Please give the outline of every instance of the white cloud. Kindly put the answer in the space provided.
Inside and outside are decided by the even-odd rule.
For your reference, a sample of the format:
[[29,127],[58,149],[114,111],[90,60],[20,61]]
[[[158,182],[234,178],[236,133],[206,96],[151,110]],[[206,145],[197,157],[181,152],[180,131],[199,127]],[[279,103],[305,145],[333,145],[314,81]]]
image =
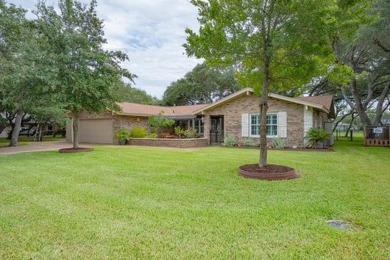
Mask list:
[[[187,27],[196,30],[198,27],[196,18],[197,14],[196,8],[187,0],[155,0],[151,1],[139,0],[125,1],[117,0],[98,1],[98,16],[105,20],[104,27],[105,35],[108,41],[106,48],[110,50],[121,50],[128,54],[130,61],[122,64],[138,77],[135,81],[137,87],[143,89],[153,96],[162,97],[163,93],[168,85],[182,77],[194,67],[200,61],[193,58],[189,58],[185,55],[185,51],[182,46],[185,42],[186,35],[184,31]],[[8,0],[7,2],[17,5],[29,10],[35,9],[35,3],[30,0]],[[53,1],[48,0],[47,3],[57,6],[57,1]],[[82,0],[85,4],[90,1]]]

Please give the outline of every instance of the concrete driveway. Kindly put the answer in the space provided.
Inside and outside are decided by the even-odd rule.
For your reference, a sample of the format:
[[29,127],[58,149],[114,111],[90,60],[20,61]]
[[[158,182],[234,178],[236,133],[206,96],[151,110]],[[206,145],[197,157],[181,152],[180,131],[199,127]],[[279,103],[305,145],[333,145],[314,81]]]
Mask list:
[[25,152],[46,151],[58,150],[64,148],[68,148],[72,147],[72,143],[66,142],[32,142],[26,145],[13,147],[0,147],[0,155],[14,154],[19,153]]

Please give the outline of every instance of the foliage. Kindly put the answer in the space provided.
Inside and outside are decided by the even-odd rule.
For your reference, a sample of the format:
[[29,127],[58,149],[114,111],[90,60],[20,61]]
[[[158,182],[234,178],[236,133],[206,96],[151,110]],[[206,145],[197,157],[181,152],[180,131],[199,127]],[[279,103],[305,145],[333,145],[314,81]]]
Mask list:
[[0,3],[0,112],[12,116],[10,124],[12,128],[10,139],[10,146],[16,146],[18,141],[18,135],[23,119],[27,112],[30,116],[34,115],[37,110],[47,111],[61,109],[61,105],[58,99],[58,94],[53,91],[53,79],[58,71],[54,65],[53,60],[53,56],[48,52],[47,41],[42,37],[33,20],[28,20],[25,16],[26,10],[12,5],[7,5],[3,0]]
[[185,134],[186,138],[195,138],[197,133],[196,129],[192,128],[187,128],[189,129],[185,130]]
[[171,84],[164,93],[162,104],[170,106],[177,105],[189,105],[211,103],[239,90],[239,86],[236,81],[232,69],[222,70],[215,68],[208,67],[204,64],[198,64],[192,71],[188,73],[182,78]]
[[329,137],[328,133],[325,130],[316,128],[310,128],[307,132],[305,136],[305,140],[307,147],[312,148],[319,148],[319,146],[320,144],[325,142]]
[[[287,1],[267,0],[243,1],[239,0],[227,1],[211,0],[207,1],[193,0],[190,2],[198,8],[198,19],[200,26],[198,34],[187,28],[187,42],[184,46],[188,55],[192,55],[198,58],[205,58],[207,64],[223,66],[235,66],[238,70],[238,76],[243,86],[253,86],[255,90],[260,96],[260,155],[259,166],[264,167],[267,163],[266,117],[268,106],[268,94],[270,89],[285,90],[297,89],[308,82],[314,77],[327,72],[328,66],[332,61],[332,49],[330,43],[339,23],[339,18],[336,13],[338,1],[327,0],[301,1]],[[353,11],[353,5],[348,7]]]
[[181,126],[176,126],[174,129],[175,135],[179,138],[184,138],[185,136],[185,130],[180,127]]
[[155,133],[151,133],[146,137],[149,138],[153,138],[154,139],[158,137],[159,136]]
[[195,138],[197,133],[196,129],[192,128],[188,128],[187,130],[183,129],[179,126],[177,126],[174,128],[175,134],[178,138]]
[[[377,125],[382,117],[384,112],[390,105],[390,101],[388,98],[390,91],[390,29],[388,25],[390,22],[390,2],[386,0],[375,0],[362,2],[352,11],[346,11],[342,6],[338,15],[353,18],[353,23],[343,25],[349,29],[342,28],[333,41],[333,51],[336,58],[336,63],[332,68],[332,72],[343,67],[346,71],[339,73],[336,72],[336,78],[331,73],[324,78],[312,87],[312,94],[316,95],[325,93],[329,93],[335,96],[343,103],[347,104],[345,111],[340,110],[340,118],[336,122],[343,120],[343,117],[351,115],[352,116],[358,115],[361,121],[365,125]],[[371,109],[375,109],[374,118],[369,115]]]
[[115,137],[119,140],[125,140],[129,139],[129,135],[130,133],[128,129],[124,128],[120,128],[119,130],[114,133]]
[[122,82],[121,81],[117,89],[115,90],[118,97],[118,101],[122,102],[126,102],[143,104],[154,105],[157,103],[156,99],[146,93],[146,91],[133,87],[129,84],[126,84]]
[[234,136],[226,136],[224,139],[224,146],[228,147],[232,147],[236,145],[237,144],[236,139]]
[[135,127],[131,129],[129,136],[131,138],[145,138],[147,135],[147,130],[143,127]]
[[[271,182],[255,181],[237,177],[237,166],[257,161],[259,155],[248,149],[227,149],[212,147],[191,150],[125,146],[121,147],[96,146],[93,153],[65,156],[55,151],[0,156],[1,174],[0,183],[2,198],[0,205],[0,245],[0,256],[4,259],[60,258],[65,259],[85,259],[96,258],[119,259],[132,257],[142,259],[154,258],[165,259],[219,259],[223,256],[240,259],[343,259],[349,257],[359,259],[387,259],[390,240],[389,212],[390,206],[389,190],[390,178],[388,171],[388,150],[381,147],[362,147],[362,138],[356,142],[344,141],[336,142],[335,151],[330,153],[289,151],[269,151],[270,163],[292,166],[302,175],[295,181]],[[355,224],[357,229],[349,231],[338,230],[328,226],[325,222],[332,219],[345,220]]]
[[245,138],[243,141],[243,145],[246,147],[255,147],[256,145],[256,144],[253,139],[249,138]]
[[48,43],[47,50],[53,57],[54,63],[53,67],[58,70],[52,81],[55,89],[59,94],[61,102],[66,110],[70,112],[73,119],[73,146],[77,149],[79,140],[78,131],[78,117],[82,111],[93,113],[98,113],[107,109],[118,110],[116,103],[117,98],[115,89],[119,86],[122,76],[132,81],[135,76],[125,69],[121,68],[121,62],[128,59],[127,55],[119,51],[105,51],[102,46],[108,42],[104,37],[103,22],[98,16],[96,10],[98,1],[92,0],[88,6],[76,0],[60,0],[58,9],[46,5],[45,1],[40,1],[35,12],[38,18],[37,23],[38,29]]
[[151,116],[148,118],[148,122],[152,130],[152,132],[156,132],[157,131],[161,128],[168,128],[174,125],[175,121],[172,119],[163,117],[163,111],[162,111],[156,116]]
[[280,138],[273,138],[272,141],[272,147],[276,149],[284,149],[285,145],[284,139]]

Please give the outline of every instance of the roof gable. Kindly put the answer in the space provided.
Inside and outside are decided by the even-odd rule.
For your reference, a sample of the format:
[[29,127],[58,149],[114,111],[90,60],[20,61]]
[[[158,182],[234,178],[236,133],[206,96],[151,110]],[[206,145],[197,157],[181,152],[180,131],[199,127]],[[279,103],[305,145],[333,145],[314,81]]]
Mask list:
[[[146,117],[159,114],[161,111],[165,117],[181,119],[195,117],[196,115],[205,111],[213,109],[234,99],[253,94],[253,88],[244,88],[234,93],[211,104],[180,106],[174,106],[170,107],[164,106],[157,106],[123,102],[118,104],[122,111],[115,113],[119,115],[138,116]],[[300,97],[296,98],[287,97],[282,95],[270,93],[268,97],[284,101],[314,108],[329,114],[330,117],[334,116],[333,96]]]
[[[333,96],[328,96],[308,98],[307,97],[295,98],[288,97],[277,94],[270,93],[269,96],[270,97],[288,102],[289,102],[315,108],[320,110],[328,114],[332,114],[333,108]],[[196,113],[200,113],[217,107],[234,99],[239,98],[243,96],[253,94],[253,88],[245,88],[232,94],[214,103],[210,104],[203,108],[199,109]]]

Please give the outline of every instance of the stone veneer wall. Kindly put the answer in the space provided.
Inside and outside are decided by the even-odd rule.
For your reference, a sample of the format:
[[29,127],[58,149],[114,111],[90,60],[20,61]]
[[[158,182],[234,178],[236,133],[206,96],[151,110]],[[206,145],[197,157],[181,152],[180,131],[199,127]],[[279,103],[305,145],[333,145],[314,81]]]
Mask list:
[[153,138],[155,139],[147,138],[131,138],[128,143],[131,145],[148,146],[168,147],[177,148],[185,148],[204,147],[209,145],[208,140],[209,139],[204,138],[182,139],[173,139]]
[[[209,111],[205,115],[205,136],[208,137],[210,129],[210,116],[215,115],[224,115],[224,136],[235,136],[238,141],[243,141],[241,134],[241,117],[243,113],[259,113],[259,97],[252,95],[242,96],[225,103]],[[268,113],[287,112],[287,138],[285,138],[285,147],[291,147],[296,146],[301,148],[304,144],[304,115],[303,117],[304,106],[270,98],[268,104],[269,106]],[[272,138],[267,139],[269,145],[272,145]],[[255,142],[259,142],[259,138],[252,138]]]

